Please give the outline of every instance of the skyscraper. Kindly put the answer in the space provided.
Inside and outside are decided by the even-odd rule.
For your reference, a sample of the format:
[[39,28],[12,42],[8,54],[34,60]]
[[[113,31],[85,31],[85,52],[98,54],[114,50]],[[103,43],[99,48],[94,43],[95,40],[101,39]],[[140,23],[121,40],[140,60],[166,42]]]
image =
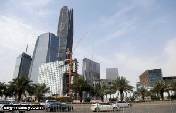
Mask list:
[[69,10],[67,6],[65,6],[61,9],[60,14],[58,26],[57,35],[60,39],[59,56],[59,60],[63,61],[64,60],[66,59],[66,51],[68,47],[71,52],[72,52],[73,40],[73,9],[71,9]]
[[118,68],[106,68],[106,79],[111,80],[115,80],[119,74],[118,73]]
[[32,59],[31,56],[23,52],[23,53],[18,56],[16,60],[15,70],[14,71],[13,78],[15,78],[19,77],[24,76],[28,77],[30,67]]
[[155,69],[151,70],[147,70],[139,76],[140,82],[143,86],[148,87],[154,87],[154,86],[158,80],[162,80],[163,78],[162,77],[162,73],[161,69]]
[[84,57],[83,62],[82,73],[84,77],[84,78],[87,82],[89,85],[93,85],[94,81],[100,80],[100,64],[89,59],[85,58]]
[[41,65],[41,64],[50,62],[54,62],[54,61],[58,60],[59,52],[58,54],[59,50],[59,38],[53,34],[51,33],[43,33],[45,34],[41,34],[38,38],[36,42],[36,43],[33,54],[32,62],[30,72],[30,78],[34,83],[38,83],[39,69],[39,68]]

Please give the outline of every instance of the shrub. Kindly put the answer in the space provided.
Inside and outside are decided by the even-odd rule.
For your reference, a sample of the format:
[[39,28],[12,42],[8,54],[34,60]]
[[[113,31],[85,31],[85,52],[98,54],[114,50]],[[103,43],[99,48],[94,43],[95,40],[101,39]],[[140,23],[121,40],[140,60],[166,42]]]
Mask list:
[[176,100],[176,95],[172,95],[171,98],[171,100]]
[[88,97],[84,99],[84,102],[90,102],[92,100],[90,99],[92,98]]
[[118,98],[109,98],[109,101],[113,102],[118,100],[116,99]]
[[151,96],[151,100],[153,101],[160,100],[160,97],[154,96],[155,95]]
[[54,99],[58,100],[56,101],[65,102],[72,102],[73,101],[71,97],[58,97]]

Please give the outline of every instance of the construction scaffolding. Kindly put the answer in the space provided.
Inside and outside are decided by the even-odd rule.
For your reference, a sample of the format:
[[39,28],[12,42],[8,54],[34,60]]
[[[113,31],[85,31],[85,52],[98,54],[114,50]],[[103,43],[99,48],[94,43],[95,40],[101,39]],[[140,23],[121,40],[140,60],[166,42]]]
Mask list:
[[72,56],[72,52],[68,49],[70,48],[67,48],[66,55],[65,64],[68,65],[68,69],[66,75],[65,73],[66,79],[66,95],[71,97],[72,95],[72,88],[71,88],[73,81],[73,77],[77,72],[77,62],[78,64],[77,59],[73,59]]

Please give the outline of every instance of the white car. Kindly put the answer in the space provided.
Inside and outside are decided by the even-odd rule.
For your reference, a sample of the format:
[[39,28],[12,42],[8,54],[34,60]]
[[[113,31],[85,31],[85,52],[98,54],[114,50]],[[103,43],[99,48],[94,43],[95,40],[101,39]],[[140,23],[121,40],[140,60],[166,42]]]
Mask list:
[[119,109],[118,105],[117,107],[116,104],[106,103],[94,103],[96,104],[92,104],[90,108],[92,112],[93,111],[97,111],[95,112],[104,111],[118,111]]
[[121,108],[130,107],[131,105],[131,104],[124,101],[120,101],[115,103],[117,107],[118,106]]

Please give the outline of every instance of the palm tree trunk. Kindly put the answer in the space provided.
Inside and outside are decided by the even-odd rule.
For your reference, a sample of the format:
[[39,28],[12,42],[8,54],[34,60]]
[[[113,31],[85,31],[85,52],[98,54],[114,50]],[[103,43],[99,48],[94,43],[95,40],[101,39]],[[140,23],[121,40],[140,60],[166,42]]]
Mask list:
[[82,103],[82,99],[83,95],[82,96],[82,91],[79,92],[80,100],[81,104]]
[[20,92],[18,92],[18,102],[20,102],[22,93]]
[[144,102],[145,97],[143,93],[142,95],[142,99]]
[[120,90],[120,100],[123,101],[124,97],[123,90]]
[[161,91],[160,90],[160,95],[163,102],[164,98],[163,92],[164,93],[165,92]]
[[167,91],[168,95],[168,99],[170,99],[170,94],[169,90]]

